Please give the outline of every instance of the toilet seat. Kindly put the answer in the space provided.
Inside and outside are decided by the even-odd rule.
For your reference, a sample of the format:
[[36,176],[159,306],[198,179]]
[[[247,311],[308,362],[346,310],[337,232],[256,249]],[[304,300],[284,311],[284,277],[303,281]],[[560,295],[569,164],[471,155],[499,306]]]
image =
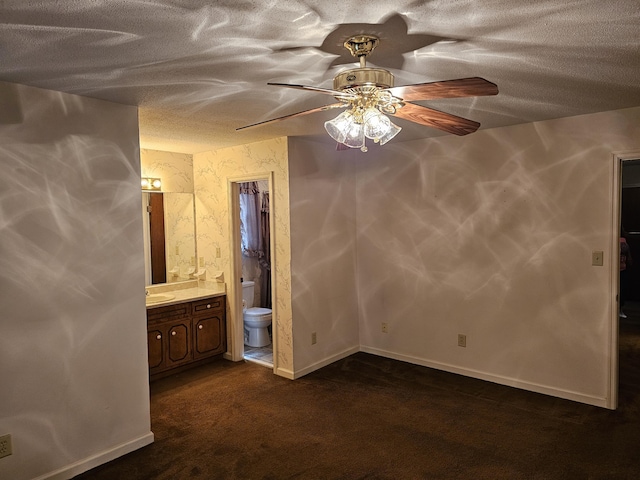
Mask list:
[[269,317],[272,313],[272,310],[267,308],[256,307],[252,307],[247,309],[243,312],[245,316],[252,317],[261,317],[269,315]]

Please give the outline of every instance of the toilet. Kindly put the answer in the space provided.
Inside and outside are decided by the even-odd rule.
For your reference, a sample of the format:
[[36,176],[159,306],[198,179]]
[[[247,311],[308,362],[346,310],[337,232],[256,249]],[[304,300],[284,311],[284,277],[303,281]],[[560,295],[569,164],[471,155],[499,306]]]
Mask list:
[[244,333],[244,344],[251,347],[263,347],[268,345],[272,342],[269,335],[268,328],[272,321],[272,310],[267,308],[253,307],[255,282],[251,281],[245,281],[242,283],[243,295],[243,311]]

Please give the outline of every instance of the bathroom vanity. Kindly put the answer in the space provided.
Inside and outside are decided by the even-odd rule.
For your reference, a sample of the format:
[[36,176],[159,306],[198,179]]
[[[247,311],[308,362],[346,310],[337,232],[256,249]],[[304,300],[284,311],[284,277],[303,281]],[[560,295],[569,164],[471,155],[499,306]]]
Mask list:
[[211,289],[192,288],[151,295],[162,300],[147,305],[148,353],[150,380],[154,380],[216,359],[226,352],[226,295],[223,288],[219,290]]

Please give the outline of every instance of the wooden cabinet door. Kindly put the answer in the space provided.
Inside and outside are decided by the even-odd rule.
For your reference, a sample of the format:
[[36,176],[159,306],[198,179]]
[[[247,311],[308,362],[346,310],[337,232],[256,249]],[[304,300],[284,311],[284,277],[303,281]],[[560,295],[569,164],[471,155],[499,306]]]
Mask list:
[[152,374],[160,370],[164,367],[164,354],[165,350],[164,345],[165,344],[163,331],[160,329],[152,327],[148,329],[148,355],[150,374]]
[[194,319],[194,334],[195,338],[194,345],[194,360],[211,356],[223,353],[226,349],[226,332],[224,326],[223,316],[219,314],[213,314],[212,316],[204,318],[198,318]]
[[169,374],[173,371],[178,371],[197,361],[223,354],[226,350],[226,320],[225,299],[224,295],[199,300],[166,306],[147,309],[148,353],[150,379],[160,378]]
[[168,329],[166,362],[167,367],[174,366],[187,362],[191,360],[190,322],[188,319],[187,321],[171,324]]

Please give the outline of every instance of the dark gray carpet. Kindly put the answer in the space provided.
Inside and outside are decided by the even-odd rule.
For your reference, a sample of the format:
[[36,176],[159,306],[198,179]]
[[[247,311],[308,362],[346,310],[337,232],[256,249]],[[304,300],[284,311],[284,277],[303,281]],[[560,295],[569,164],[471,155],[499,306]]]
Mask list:
[[361,353],[333,364],[293,382],[276,376],[267,368],[255,364],[221,361],[152,383],[151,411],[155,443],[75,478],[79,480],[208,479],[627,479],[640,479],[640,314],[640,310],[621,323],[620,408],[610,411]]

